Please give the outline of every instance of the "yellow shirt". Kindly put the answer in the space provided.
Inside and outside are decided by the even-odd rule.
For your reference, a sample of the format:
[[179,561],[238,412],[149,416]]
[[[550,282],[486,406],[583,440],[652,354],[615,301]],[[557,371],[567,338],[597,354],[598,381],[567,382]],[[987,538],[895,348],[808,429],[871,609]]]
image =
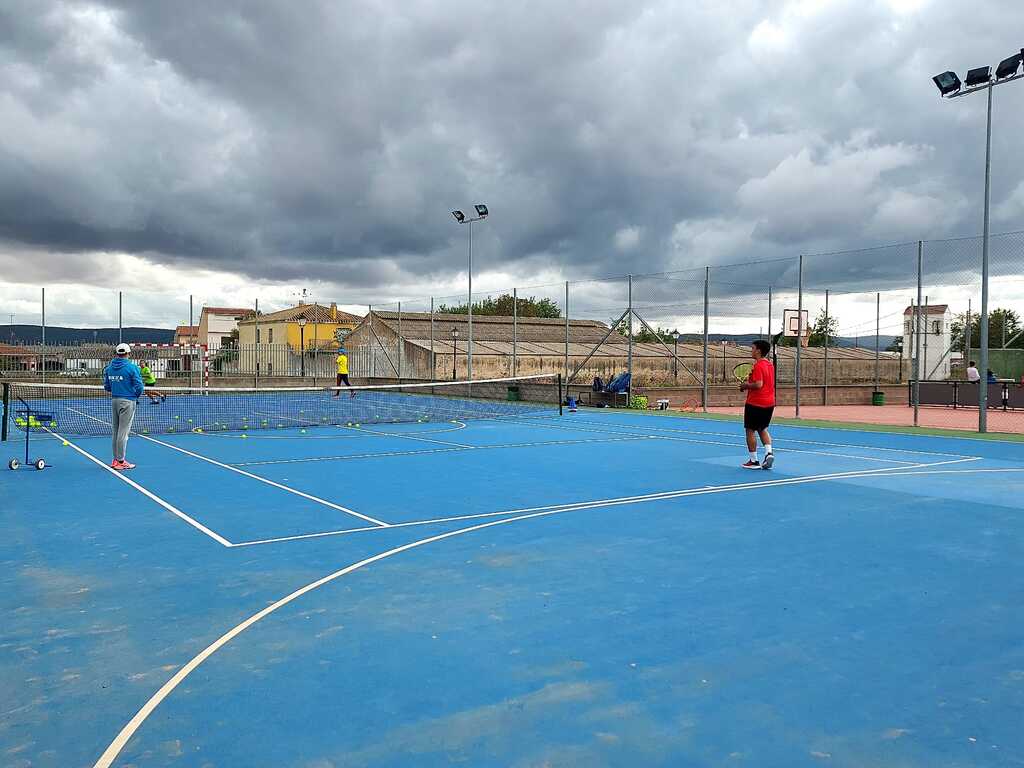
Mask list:
[[345,354],[339,354],[336,359],[337,365],[337,374],[348,374],[348,356]]

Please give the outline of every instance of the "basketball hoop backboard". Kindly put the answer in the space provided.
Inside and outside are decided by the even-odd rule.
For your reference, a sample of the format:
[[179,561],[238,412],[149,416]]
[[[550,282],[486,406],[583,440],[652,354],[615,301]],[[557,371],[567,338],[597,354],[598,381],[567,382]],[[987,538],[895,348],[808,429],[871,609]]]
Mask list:
[[787,337],[795,338],[800,335],[801,321],[801,314],[802,316],[803,337],[801,341],[802,346],[807,347],[811,333],[811,329],[809,321],[809,310],[797,310],[785,309],[783,315],[783,335]]

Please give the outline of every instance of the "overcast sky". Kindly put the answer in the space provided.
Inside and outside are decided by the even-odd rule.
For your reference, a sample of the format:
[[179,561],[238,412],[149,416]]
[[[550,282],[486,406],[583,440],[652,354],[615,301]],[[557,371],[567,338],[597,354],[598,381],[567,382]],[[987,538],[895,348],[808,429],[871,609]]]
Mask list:
[[[483,289],[616,274],[653,272],[980,232],[985,97],[942,102],[929,78],[940,71],[995,63],[1024,46],[1024,5],[1018,2],[863,2],[475,2],[203,1],[67,2],[0,0],[0,320],[38,318],[38,285],[48,285],[48,321],[54,324],[107,324],[116,319],[111,293],[122,287],[131,298],[131,321],[166,325],[186,320],[188,292],[200,303],[282,306],[305,287],[317,299],[350,305],[461,291],[465,280],[467,236],[448,211],[486,201],[493,216],[475,229],[476,285]],[[995,90],[993,231],[1024,230],[1024,84]],[[818,265],[819,280],[850,272],[849,259]],[[866,269],[892,266],[884,256],[864,259]]]

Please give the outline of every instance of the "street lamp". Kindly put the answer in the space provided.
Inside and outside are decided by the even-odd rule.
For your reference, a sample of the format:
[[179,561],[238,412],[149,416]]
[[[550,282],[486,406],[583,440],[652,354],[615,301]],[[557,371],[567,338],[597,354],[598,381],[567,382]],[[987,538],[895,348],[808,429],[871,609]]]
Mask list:
[[674,344],[674,361],[673,359],[674,367],[674,379],[675,383],[678,383],[678,344],[681,333],[676,329],[672,333]]
[[488,217],[489,213],[487,206],[483,204],[475,204],[475,209],[477,216],[469,218],[460,210],[451,211],[458,224],[469,224],[469,257],[468,280],[468,334],[467,357],[467,374],[468,380],[472,381],[473,327],[472,320],[473,316],[472,279],[473,267],[472,244],[472,224]]
[[305,354],[304,331],[307,321],[306,317],[301,317],[297,320],[300,330],[300,342],[301,364],[301,376],[305,378]]
[[[1005,59],[1000,63],[993,78],[991,67],[980,67],[969,70],[962,85],[955,73],[947,71],[933,78],[942,98],[956,98],[983,90],[987,91],[987,114],[982,263],[982,286],[980,320],[979,362],[982,371],[987,371],[989,362],[988,345],[988,322],[990,211],[991,150],[992,120],[992,94],[994,87],[1024,77],[1024,73],[1019,72],[1024,55],[1024,47],[1020,52]],[[984,377],[979,382],[979,432],[987,432],[988,387]]]
[[451,329],[451,333],[453,348],[453,364],[452,381],[456,381],[456,368],[457,348],[458,330],[456,326]]

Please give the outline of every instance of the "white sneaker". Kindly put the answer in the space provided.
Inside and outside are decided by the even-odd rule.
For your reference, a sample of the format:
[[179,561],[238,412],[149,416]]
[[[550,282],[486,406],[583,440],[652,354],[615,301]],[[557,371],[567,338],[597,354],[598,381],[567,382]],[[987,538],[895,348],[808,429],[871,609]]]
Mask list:
[[767,453],[764,458],[761,465],[762,469],[766,470],[770,470],[772,468],[774,461],[774,457],[773,453]]

